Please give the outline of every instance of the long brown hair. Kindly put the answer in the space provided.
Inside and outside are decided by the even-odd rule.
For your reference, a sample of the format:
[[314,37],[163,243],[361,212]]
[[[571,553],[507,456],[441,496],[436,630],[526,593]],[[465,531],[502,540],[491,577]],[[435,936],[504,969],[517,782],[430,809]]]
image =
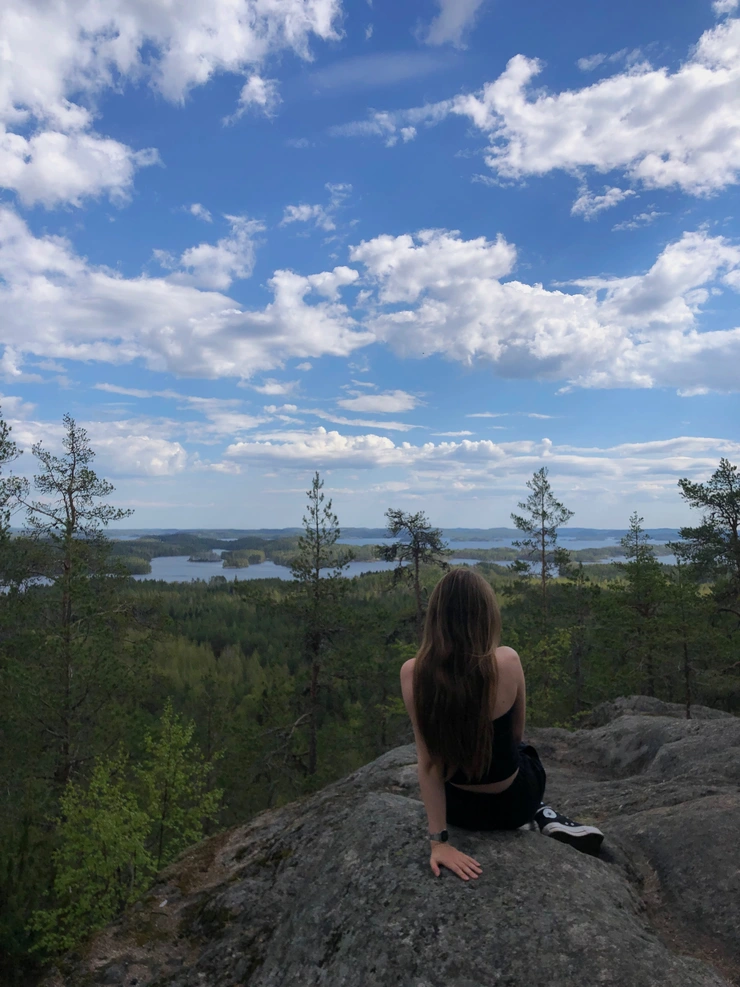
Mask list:
[[470,780],[482,778],[490,766],[492,755],[492,727],[490,711],[495,700],[498,682],[497,666],[492,657],[500,641],[501,619],[495,595],[489,583],[476,571],[465,567],[450,570],[438,583],[430,595],[421,644],[415,660],[413,680],[414,705],[419,729],[429,751],[432,762],[460,767]]

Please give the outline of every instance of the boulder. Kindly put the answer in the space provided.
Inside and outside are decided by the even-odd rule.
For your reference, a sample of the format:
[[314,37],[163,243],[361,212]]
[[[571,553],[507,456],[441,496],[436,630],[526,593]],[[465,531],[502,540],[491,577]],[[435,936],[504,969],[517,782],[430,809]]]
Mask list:
[[724,714],[681,720],[671,710],[638,709],[626,699],[595,727],[572,732],[547,728],[530,733],[548,772],[547,800],[574,818],[599,825],[607,836],[598,859],[534,832],[478,833],[449,827],[452,843],[481,862],[483,875],[466,883],[446,869],[436,879],[429,868],[425,812],[419,796],[414,745],[397,748],[316,794],[259,815],[192,848],[161,874],[151,892],[111,926],[95,935],[80,955],[65,958],[42,987],[87,987],[115,983],[145,987],[386,987],[593,987],[727,987],[740,984],[740,858],[736,849],[740,804],[740,719]]

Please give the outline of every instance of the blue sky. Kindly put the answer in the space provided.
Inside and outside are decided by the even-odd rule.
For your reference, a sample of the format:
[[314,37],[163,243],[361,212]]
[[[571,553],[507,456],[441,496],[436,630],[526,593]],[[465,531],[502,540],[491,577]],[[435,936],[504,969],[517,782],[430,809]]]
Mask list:
[[187,4],[5,1],[0,17],[0,400],[18,443],[58,445],[65,410],[88,429],[101,473],[116,485],[116,503],[135,508],[136,527],[291,526],[299,523],[311,474],[319,468],[343,525],[379,525],[387,507],[424,511],[441,526],[503,526],[540,465],[580,526],[623,527],[634,509],[652,526],[686,524],[691,516],[676,493],[678,477],[707,478],[723,456],[740,462],[738,383],[740,360],[740,4],[737,0],[603,4],[587,2],[508,4],[498,0],[192,0]]

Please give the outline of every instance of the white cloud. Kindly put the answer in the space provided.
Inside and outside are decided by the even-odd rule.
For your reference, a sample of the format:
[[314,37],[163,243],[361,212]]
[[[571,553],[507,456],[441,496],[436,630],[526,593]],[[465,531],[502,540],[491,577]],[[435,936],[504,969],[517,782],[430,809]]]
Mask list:
[[377,87],[397,85],[405,81],[430,75],[449,66],[450,58],[447,53],[413,50],[378,52],[339,59],[310,73],[307,80],[309,86],[316,91],[347,91],[369,89]]
[[[62,203],[79,205],[84,197],[106,195],[119,202],[128,195],[136,170],[157,160],[153,150],[136,150],[93,130],[96,100],[108,89],[120,90],[128,83],[146,82],[167,100],[181,104],[191,89],[207,83],[215,74],[227,72],[260,79],[257,71],[273,53],[288,50],[310,59],[310,39],[337,40],[341,0],[194,0],[187,4],[140,3],[136,0],[114,0],[110,3],[82,0],[72,3],[29,3],[25,0],[5,0],[0,9],[0,148],[0,185],[15,190],[24,203],[52,207]],[[248,80],[246,98],[270,104],[269,83],[265,83],[262,96]]]
[[740,5],[740,0],[714,0],[712,6],[714,11],[717,16],[722,16],[736,11]]
[[158,398],[176,402],[179,408],[196,411],[202,414],[207,421],[182,421],[176,424],[167,420],[159,424],[185,432],[190,440],[199,442],[203,441],[212,442],[215,436],[233,436],[243,431],[253,429],[267,421],[267,418],[245,414],[241,411],[242,403],[239,399],[229,399],[195,396],[185,394],[168,389],[159,391],[123,387],[102,382],[94,385],[94,389],[107,393],[116,394],[144,399]]
[[626,198],[635,194],[633,190],[622,190],[621,188],[605,186],[603,195],[592,194],[587,188],[582,188],[571,209],[571,215],[582,215],[585,220],[590,220],[601,212],[617,205]]
[[[648,188],[679,188],[690,194],[704,195],[737,182],[740,177],[740,19],[728,19],[703,34],[688,58],[675,72],[640,62],[584,88],[548,94],[532,89],[532,82],[542,69],[542,62],[519,54],[511,58],[503,74],[477,92],[403,111],[375,111],[368,120],[332,128],[337,135],[379,135],[392,145],[402,127],[435,124],[453,114],[464,117],[491,139],[485,162],[501,180],[515,180],[560,169],[577,173],[589,168],[600,174],[619,170],[632,182]],[[629,64],[634,53],[626,53]]]
[[227,118],[227,122],[231,122],[238,118],[248,111],[254,109],[269,117],[273,116],[282,101],[279,92],[279,86],[277,80],[264,78],[254,73],[247,80],[240,92],[237,110],[232,116]]
[[227,216],[231,229],[230,235],[221,239],[215,244],[202,243],[195,247],[188,248],[177,260],[166,251],[154,250],[155,257],[164,268],[174,272],[167,277],[173,284],[188,285],[209,289],[222,290],[228,289],[234,279],[250,278],[254,267],[256,250],[254,235],[265,230],[263,222],[248,219],[243,216]]
[[336,229],[335,217],[337,212],[352,192],[352,185],[347,183],[326,183],[325,187],[330,195],[328,205],[312,204],[289,205],[285,207],[283,218],[280,225],[284,226],[296,222],[313,222],[315,227],[328,231],[332,231]]
[[602,53],[598,53],[593,55],[580,58],[577,61],[578,68],[585,72],[591,71],[603,63],[608,57]]
[[402,390],[396,390],[375,394],[361,394],[357,397],[341,399],[336,403],[341,407],[349,410],[379,413],[394,413],[412,410],[419,404],[418,398]]
[[136,151],[115,140],[102,137],[92,131],[64,133],[52,130],[46,130],[28,137],[5,129],[0,116],[0,186],[15,192],[25,206],[42,205],[50,209],[62,204],[80,206],[83,198],[107,195],[119,205],[128,199],[136,169],[157,163],[159,158],[154,148]]
[[372,335],[358,327],[340,296],[341,289],[357,280],[357,272],[347,267],[307,276],[279,270],[266,282],[274,298],[265,308],[250,311],[225,294],[202,290],[165,278],[141,277],[125,278],[107,269],[95,267],[74,253],[69,241],[55,236],[35,237],[14,211],[0,207],[0,308],[3,314],[3,341],[17,352],[47,358],[129,363],[140,359],[146,367],[186,376],[212,377],[227,376],[246,377],[281,367],[286,360],[314,358],[326,354],[349,356],[354,350],[373,341]]
[[336,228],[333,219],[328,215],[323,206],[317,204],[313,205],[305,204],[299,205],[289,205],[285,207],[283,218],[280,224],[282,226],[297,222],[308,222],[313,221],[316,227],[323,229],[330,232]]
[[418,236],[380,236],[351,250],[351,259],[366,265],[366,281],[375,286],[376,305],[365,324],[400,356],[420,358],[438,353],[466,364],[488,360],[503,377],[567,380],[572,386],[597,387],[707,386],[719,390],[738,390],[735,366],[740,364],[740,328],[701,332],[697,320],[710,292],[740,286],[740,248],[723,238],[690,232],[664,249],[648,272],[620,278],[588,278],[571,281],[563,291],[515,280],[501,281],[512,270],[516,250],[502,239],[462,241],[456,233],[428,231]]
[[239,463],[291,469],[373,469],[394,467],[408,470],[411,477],[391,482],[400,486],[376,485],[378,490],[402,490],[412,486],[417,492],[448,491],[452,480],[468,490],[478,489],[497,493],[518,492],[535,469],[547,464],[554,486],[565,495],[575,493],[589,500],[598,495],[611,505],[639,493],[654,498],[666,494],[675,500],[677,480],[684,475],[700,480],[710,475],[721,455],[735,460],[740,454],[740,442],[714,437],[684,437],[640,443],[625,443],[605,448],[559,445],[544,437],[541,441],[494,442],[486,440],[413,444],[405,441],[397,443],[385,436],[371,434],[347,436],[320,428],[310,431],[283,432],[231,444],[225,455]]
[[651,210],[634,215],[631,220],[627,220],[617,224],[612,227],[613,231],[618,231],[639,229],[652,224],[658,218],[667,213],[655,210]]
[[33,382],[39,382],[43,380],[41,375],[34,373],[28,373],[22,369],[22,360],[19,354],[10,346],[6,346],[0,359],[0,376],[7,381],[16,383]]
[[678,390],[678,396],[683,397],[687,397],[700,396],[709,393],[709,388],[698,386],[696,387],[690,387]]
[[[179,442],[171,440],[168,435],[173,423],[144,419],[122,420],[109,422],[89,421],[78,418],[76,422],[88,432],[90,443],[96,454],[95,469],[104,475],[142,477],[157,477],[175,475],[182,472],[188,464],[187,452]],[[34,443],[39,442],[53,451],[60,451],[64,431],[61,423],[34,420],[26,413],[21,418],[9,420],[13,427],[13,437],[21,448],[29,450]],[[30,454],[19,461],[24,469],[33,472],[34,462]]]
[[298,385],[299,381],[290,381],[282,382],[275,379],[268,379],[261,385],[252,385],[253,389],[259,393],[272,396],[284,396],[293,393]]
[[484,0],[436,0],[439,12],[430,25],[423,39],[429,44],[436,45],[451,43],[457,46],[462,46],[465,33],[471,27]]
[[193,216],[211,224],[212,220],[212,216],[209,210],[199,203],[193,203],[188,208],[188,210]]
[[515,412],[509,412],[495,413],[489,412],[466,414],[466,418],[496,418],[518,416],[541,420],[550,420],[557,416],[538,413]]
[[409,431],[420,426],[390,420],[385,422],[362,419],[349,419],[333,413],[315,409],[303,409],[302,413],[316,417],[333,423],[355,427],[368,428],[395,431]]
[[[250,312],[220,291],[202,291],[172,278],[125,277],[76,256],[66,239],[34,236],[14,212],[0,208],[0,294],[4,339],[17,369],[28,354],[41,358],[128,363],[139,360],[147,367],[186,376],[248,378],[283,367],[288,359],[304,360],[325,354],[346,357],[372,342],[385,343],[399,356],[419,358],[436,354],[467,364],[488,363],[500,376],[551,380],[578,387],[704,387],[724,391],[738,390],[736,367],[740,361],[740,327],[705,330],[699,322],[708,299],[726,290],[740,290],[740,246],[705,231],[688,233],[666,246],[649,269],[621,277],[585,277],[552,288],[512,279],[517,250],[502,238],[463,240],[458,233],[439,230],[396,236],[382,235],[350,249],[351,260],[362,266],[362,319],[353,317],[340,292],[360,279],[358,271],[346,266],[306,276],[278,270],[267,283],[275,298],[265,308]],[[411,408],[405,391],[380,396],[354,394],[342,401],[344,408],[385,413]],[[188,278],[231,278],[236,268],[198,266],[187,251],[180,260]],[[349,367],[358,373],[368,370],[367,362]]]
[[130,424],[125,422],[94,424],[89,427],[91,443],[97,454],[109,471],[116,475],[168,476],[183,472],[187,463],[187,453],[180,443],[143,434],[130,433]]
[[[0,394],[0,407],[3,417],[6,421],[10,420],[11,425],[15,424],[17,426],[19,420],[28,418],[35,411],[36,405],[24,401],[20,396],[12,395]],[[17,440],[17,434],[15,434],[12,439]]]
[[308,360],[297,365],[296,368],[297,370],[305,372],[312,370],[312,364]]
[[443,291],[446,284],[467,280],[472,271],[476,278],[496,279],[511,273],[516,259],[516,249],[500,235],[492,243],[483,237],[468,241],[460,239],[458,231],[423,230],[414,236],[407,234],[399,236],[382,235],[351,249],[350,256],[352,261],[363,263],[379,287],[380,300],[385,303],[410,302],[417,300],[422,293],[435,286]]

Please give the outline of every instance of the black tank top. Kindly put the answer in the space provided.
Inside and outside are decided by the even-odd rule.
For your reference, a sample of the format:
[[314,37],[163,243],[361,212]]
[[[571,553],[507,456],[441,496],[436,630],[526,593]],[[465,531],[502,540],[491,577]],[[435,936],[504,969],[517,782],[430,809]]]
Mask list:
[[509,710],[501,716],[492,720],[493,730],[493,756],[489,770],[483,778],[470,780],[460,768],[448,781],[455,784],[486,784],[505,780],[515,773],[519,765],[519,759],[518,746],[513,737],[512,716],[516,701]]

